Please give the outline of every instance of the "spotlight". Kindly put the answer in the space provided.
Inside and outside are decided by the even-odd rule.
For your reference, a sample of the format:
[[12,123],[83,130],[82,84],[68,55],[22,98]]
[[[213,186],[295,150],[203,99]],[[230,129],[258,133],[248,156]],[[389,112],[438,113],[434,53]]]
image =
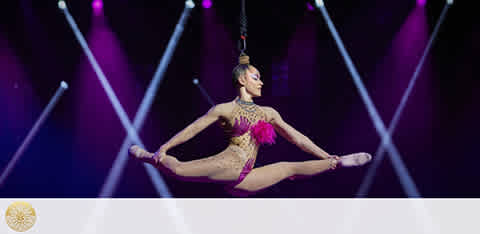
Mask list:
[[200,90],[202,94],[209,103],[211,106],[215,106],[215,104],[204,88],[199,84],[199,80],[196,78],[193,79],[193,84],[197,86]]
[[324,4],[323,0],[315,0],[316,6],[319,7],[323,7],[324,5]]
[[210,0],[203,0],[202,3],[203,8],[207,8],[207,9],[212,7],[212,1]]
[[64,10],[66,9],[66,5],[65,1],[61,0],[59,2],[58,0],[58,5],[59,9]]
[[195,5],[193,1],[191,0],[187,0],[185,3],[186,7],[192,9],[196,6]]
[[426,4],[426,0],[417,0],[417,5],[420,6],[425,6]]
[[306,5],[307,6],[307,10],[310,11],[314,11],[314,8],[308,1]]
[[103,5],[103,1],[101,0],[93,0],[92,3],[92,7],[95,13],[96,14],[98,15],[102,13]]
[[68,89],[69,86],[68,85],[65,81],[61,81],[61,85],[60,83],[61,88],[65,90]]
[[101,9],[103,8],[103,4],[102,0],[93,0],[92,5],[93,8],[96,9]]
[[450,5],[452,5],[454,1],[455,0],[447,0],[447,3]]
[[55,93],[55,94],[51,99],[48,104],[42,112],[40,116],[37,120],[34,125],[30,130],[27,136],[24,140],[21,145],[15,153],[11,160],[9,161],[7,165],[0,174],[0,187],[4,185],[5,181],[23,154],[30,144],[32,140],[37,134],[40,128],[47,118],[63,94],[65,90],[63,87],[59,87]]

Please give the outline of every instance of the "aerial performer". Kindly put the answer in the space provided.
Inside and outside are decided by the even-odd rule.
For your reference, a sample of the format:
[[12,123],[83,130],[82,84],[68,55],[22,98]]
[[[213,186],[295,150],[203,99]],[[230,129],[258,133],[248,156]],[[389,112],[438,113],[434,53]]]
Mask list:
[[[232,70],[233,83],[237,91],[237,95],[232,101],[215,105],[205,114],[196,120],[165,143],[154,153],[149,152],[135,145],[129,148],[129,153],[136,158],[153,165],[166,173],[182,179],[193,181],[207,181],[225,183],[232,194],[250,194],[267,188],[287,178],[291,179],[311,176],[340,167],[351,167],[364,165],[371,160],[371,155],[367,153],[357,153],[341,156],[332,155],[326,152],[315,144],[308,138],[284,121],[281,116],[274,108],[255,104],[253,99],[262,95],[262,88],[263,84],[259,71],[249,63],[249,57],[243,53],[239,59],[239,64]],[[189,140],[210,125],[218,120],[229,138],[229,146],[220,153],[208,157],[190,161],[179,161],[176,157],[167,154],[168,150]],[[279,162],[257,168],[254,168],[258,150],[261,145],[275,143],[277,133],[304,151],[317,157],[319,159],[300,162]]]
[[[241,30],[240,52],[239,63],[232,71],[233,84],[237,92],[235,97],[232,101],[215,105],[205,114],[196,120],[159,147],[158,151],[150,152],[135,145],[129,147],[129,154],[141,161],[151,164],[166,174],[180,179],[192,181],[203,181],[224,183],[227,190],[235,195],[246,195],[263,190],[287,178],[291,179],[314,176],[323,172],[341,167],[350,167],[361,166],[369,162],[372,157],[367,153],[355,153],[343,156],[331,155],[312,142],[311,140],[284,121],[281,116],[274,108],[255,104],[253,99],[261,96],[263,83],[259,71],[250,62],[249,56],[245,55],[246,43],[246,18],[244,12],[244,1],[242,1]],[[229,139],[229,145],[222,151],[214,155],[191,161],[181,161],[167,153],[170,149],[191,139],[214,122],[219,122]],[[266,144],[274,144],[277,133],[304,151],[316,157],[318,159],[300,162],[279,162],[256,168],[254,166],[260,146]]]

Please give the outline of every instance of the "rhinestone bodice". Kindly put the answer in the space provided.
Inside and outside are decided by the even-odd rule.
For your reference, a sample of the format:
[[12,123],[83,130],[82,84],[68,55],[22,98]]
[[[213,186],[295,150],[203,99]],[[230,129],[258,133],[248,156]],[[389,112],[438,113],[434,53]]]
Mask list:
[[262,120],[266,121],[266,116],[264,112],[258,105],[251,103],[244,104],[236,101],[235,106],[232,111],[231,118],[230,120],[226,120],[224,125],[224,129],[228,137],[230,137],[229,141],[230,145],[235,145],[242,149],[246,153],[248,158],[255,158],[258,152],[259,146],[255,141],[255,140],[250,133],[251,129],[242,129],[245,124],[249,126],[255,125],[258,121]]

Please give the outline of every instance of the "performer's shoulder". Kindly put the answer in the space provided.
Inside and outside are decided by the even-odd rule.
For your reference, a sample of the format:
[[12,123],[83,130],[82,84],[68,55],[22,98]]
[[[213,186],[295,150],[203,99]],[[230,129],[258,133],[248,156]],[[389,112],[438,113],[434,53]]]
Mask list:
[[232,102],[226,102],[224,103],[217,104],[211,109],[213,109],[218,113],[223,116],[229,115],[232,111],[234,107],[234,103]]
[[273,107],[267,106],[260,106],[261,108],[264,112],[275,113],[277,112],[278,113]]
[[267,106],[260,106],[264,113],[266,114],[268,119],[272,119],[279,115],[279,114],[273,107]]

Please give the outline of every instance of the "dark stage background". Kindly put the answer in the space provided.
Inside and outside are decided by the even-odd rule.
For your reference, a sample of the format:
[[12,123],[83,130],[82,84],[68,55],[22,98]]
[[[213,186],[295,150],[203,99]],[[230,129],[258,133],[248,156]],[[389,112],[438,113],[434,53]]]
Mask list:
[[[5,167],[62,81],[69,82],[69,87],[0,190],[0,197],[97,197],[126,134],[94,72],[55,1],[18,1],[3,1],[0,12],[0,103],[2,110],[0,117],[0,169]],[[276,108],[285,120],[331,154],[345,154],[362,151],[374,153],[380,141],[365,107],[319,11],[309,11],[307,4],[313,5],[313,1],[247,1],[248,31],[248,52],[252,62],[261,72],[264,81],[263,96],[255,102]],[[479,112],[477,102],[479,98],[478,60],[480,35],[476,13],[465,1],[458,1],[450,9],[424,66],[395,133],[393,139],[423,197],[480,197],[477,141]],[[438,19],[445,1],[427,1],[427,6],[419,7],[414,0],[372,1],[337,0],[326,2],[328,10],[381,116],[388,126]],[[231,82],[231,71],[237,60],[236,42],[239,34],[240,1],[214,1],[211,8],[203,8],[199,0],[196,5],[182,35],[140,136],[149,150],[153,151],[188,124],[207,111],[210,106],[192,80],[195,76],[216,103],[231,101],[236,96]],[[75,0],[66,3],[130,118],[133,118],[184,7],[184,1],[104,0],[104,13],[98,16],[92,12],[91,1]],[[325,173],[308,179],[294,181],[286,180],[252,197],[353,197],[369,167],[343,169]],[[220,127],[213,125],[190,141],[171,150],[180,160],[198,159],[221,151],[227,144]],[[158,197],[142,165],[130,159],[114,197]],[[368,197],[406,197],[390,161],[387,157],[381,164]],[[278,137],[276,145],[261,148],[255,167],[279,161],[301,161],[315,158]],[[230,197],[220,185],[179,181],[164,177],[174,197]]]

